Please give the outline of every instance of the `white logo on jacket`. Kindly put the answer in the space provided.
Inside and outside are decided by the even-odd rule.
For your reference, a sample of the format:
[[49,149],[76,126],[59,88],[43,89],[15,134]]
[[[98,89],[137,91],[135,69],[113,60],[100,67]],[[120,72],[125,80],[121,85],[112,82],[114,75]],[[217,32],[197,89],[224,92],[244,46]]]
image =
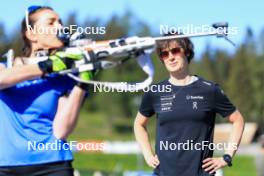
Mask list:
[[204,98],[204,96],[200,96],[198,95],[194,96],[190,95],[186,95],[186,99],[189,100],[203,100]]
[[193,103],[193,109],[198,109],[198,104],[195,100]]

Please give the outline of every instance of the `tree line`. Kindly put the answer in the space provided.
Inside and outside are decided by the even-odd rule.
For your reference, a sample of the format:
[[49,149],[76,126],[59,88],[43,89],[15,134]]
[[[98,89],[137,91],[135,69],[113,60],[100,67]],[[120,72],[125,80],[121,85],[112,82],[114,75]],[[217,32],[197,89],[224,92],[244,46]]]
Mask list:
[[[254,35],[252,30],[248,28],[243,40],[235,50],[233,54],[228,53],[227,51],[213,48],[208,44],[206,48],[202,53],[201,57],[195,57],[191,64],[191,72],[204,78],[215,82],[219,84],[232,101],[240,110],[245,117],[246,121],[258,123],[260,131],[264,132],[264,43],[264,28],[260,34]],[[69,14],[66,21],[65,25],[76,24],[79,26],[105,26],[106,30],[106,35],[90,35],[89,37],[95,40],[111,39],[135,35],[140,36],[147,36],[156,34],[146,22],[140,19],[131,12],[128,12],[123,15],[114,15],[107,20],[98,18],[94,19],[87,18],[82,24],[78,24],[77,16],[75,13]],[[137,111],[141,96],[143,92],[135,93],[120,93],[116,92],[112,93],[94,93],[90,90],[89,97],[84,105],[83,110],[89,112],[103,112],[111,124],[113,120],[121,118],[134,118]],[[138,81],[143,80],[146,76],[137,65],[135,61],[131,60],[123,65],[113,69],[99,72],[95,79],[107,81]],[[21,36],[19,30],[10,31],[6,31],[4,24],[0,22],[0,55],[4,54],[10,48],[14,49],[17,56],[21,55],[22,43]],[[167,78],[168,75],[155,53],[153,53],[152,57],[155,69],[155,83]],[[222,121],[219,117],[218,122]],[[1,61],[4,61],[3,56]]]

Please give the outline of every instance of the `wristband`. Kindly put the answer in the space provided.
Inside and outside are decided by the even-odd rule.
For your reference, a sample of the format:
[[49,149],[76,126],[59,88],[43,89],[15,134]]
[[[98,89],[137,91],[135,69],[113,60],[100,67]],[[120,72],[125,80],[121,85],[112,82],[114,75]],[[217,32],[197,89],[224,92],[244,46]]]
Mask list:
[[223,158],[225,162],[226,162],[229,167],[233,166],[232,165],[232,158],[229,154],[225,154],[224,156],[223,154]]

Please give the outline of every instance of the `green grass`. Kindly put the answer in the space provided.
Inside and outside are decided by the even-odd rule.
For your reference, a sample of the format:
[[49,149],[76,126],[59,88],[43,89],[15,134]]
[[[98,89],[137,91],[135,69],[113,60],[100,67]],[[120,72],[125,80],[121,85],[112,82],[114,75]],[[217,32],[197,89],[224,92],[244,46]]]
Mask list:
[[[75,168],[81,171],[82,176],[88,176],[92,174],[96,170],[102,171],[105,173],[120,173],[124,171],[133,170],[141,170],[152,171],[145,163],[142,156],[132,155],[119,155],[113,154],[91,153],[75,153],[75,160],[73,164]],[[249,156],[236,156],[233,163],[234,163],[233,167],[224,169],[225,176],[256,176],[256,169],[254,163],[254,158]]]
[[81,171],[86,176],[85,174],[91,173],[91,171],[101,171],[105,173],[122,173],[123,171],[134,170],[146,170],[151,171],[151,170],[145,163],[141,155],[138,156],[133,154],[129,155],[112,154],[92,153],[75,153],[75,159],[73,163],[74,168],[75,168]]
[[102,140],[106,138],[106,134],[110,134],[111,133],[111,129],[108,125],[107,123],[107,119],[102,115],[104,114],[96,113],[87,113],[81,112],[76,128],[72,134],[71,135],[69,139],[70,140],[74,139],[75,140],[83,140],[90,139],[94,140],[94,139],[98,140]]
[[255,163],[255,159],[253,157],[249,156],[237,156],[234,158],[233,165],[231,168],[225,168],[224,171],[225,176],[256,176],[257,174]]
[[[123,118],[119,117],[112,119],[108,117],[103,113],[91,113],[83,111],[82,110],[76,127],[72,134],[70,135],[69,140],[109,140],[124,140],[126,141],[131,140],[135,140],[134,136],[133,129],[134,118]],[[154,139],[155,129],[155,117],[153,117],[150,121],[149,128],[148,128],[152,138]]]

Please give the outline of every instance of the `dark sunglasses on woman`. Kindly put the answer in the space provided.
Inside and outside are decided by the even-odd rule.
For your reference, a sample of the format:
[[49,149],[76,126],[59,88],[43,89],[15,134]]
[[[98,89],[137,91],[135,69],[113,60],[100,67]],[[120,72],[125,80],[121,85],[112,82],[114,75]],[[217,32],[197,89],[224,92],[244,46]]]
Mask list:
[[174,48],[173,48],[167,51],[161,51],[160,54],[160,58],[163,60],[165,60],[169,58],[169,53],[171,52],[172,55],[175,56],[181,53],[182,52],[182,48],[180,47],[176,47]]

